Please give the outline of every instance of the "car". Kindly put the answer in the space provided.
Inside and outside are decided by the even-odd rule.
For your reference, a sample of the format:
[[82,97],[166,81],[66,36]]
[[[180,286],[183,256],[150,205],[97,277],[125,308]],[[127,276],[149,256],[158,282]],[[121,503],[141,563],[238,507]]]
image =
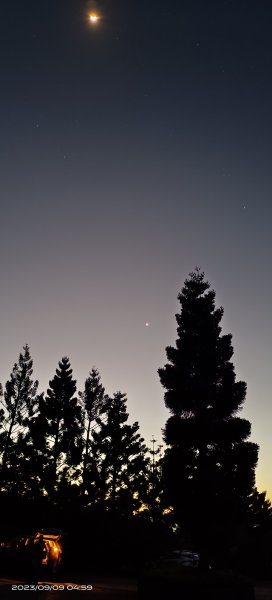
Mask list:
[[1,559],[2,563],[9,567],[23,569],[31,572],[35,571],[46,570],[49,574],[54,574],[58,571],[62,564],[63,552],[63,544],[64,534],[61,530],[50,528],[37,530],[33,535],[27,534],[11,538],[6,541],[1,543],[0,547],[1,551]]
[[34,536],[34,545],[40,541],[42,551],[41,554],[41,566],[46,566],[51,573],[56,573],[59,569],[62,563],[62,558],[63,548],[62,544],[63,540],[63,533],[61,530],[53,529],[40,529]]
[[199,557],[198,553],[194,552],[191,550],[172,550],[171,552],[164,556],[158,561],[161,566],[176,566],[181,565],[187,567],[198,567],[199,563]]

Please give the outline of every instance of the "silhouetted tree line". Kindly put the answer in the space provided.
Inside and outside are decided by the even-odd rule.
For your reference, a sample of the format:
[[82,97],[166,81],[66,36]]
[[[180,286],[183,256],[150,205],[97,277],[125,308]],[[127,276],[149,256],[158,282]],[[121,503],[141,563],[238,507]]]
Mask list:
[[1,394],[0,427],[0,450],[1,454],[0,483],[1,489],[0,506],[1,514],[11,514],[15,529],[23,515],[26,525],[61,526],[77,536],[79,527],[85,532],[91,531],[96,540],[95,555],[118,554],[122,546],[137,554],[141,546],[147,551],[155,548],[149,540],[154,537],[157,552],[173,530],[181,545],[189,545],[199,551],[204,564],[220,556],[238,561],[239,550],[246,541],[248,548],[269,533],[271,539],[271,503],[255,489],[255,473],[258,457],[258,446],[249,440],[251,428],[249,421],[238,416],[245,400],[246,384],[236,379],[232,358],[231,334],[221,334],[220,324],[224,309],[215,307],[215,293],[198,268],[187,279],[178,297],[182,309],[176,316],[178,326],[176,346],[166,348],[168,363],[158,371],[165,393],[165,403],[171,414],[164,429],[165,455],[158,457],[159,449],[148,449],[140,434],[138,421],[129,425],[126,395],[118,391],[111,397],[106,394],[97,369],[93,368],[86,379],[83,391],[77,393],[76,384],[68,357],[62,358],[46,393],[38,393],[38,382],[32,379],[33,365],[28,345],[24,347]]
[[76,393],[76,384],[68,357],[62,358],[46,393],[37,394],[38,382],[32,380],[33,364],[27,344],[13,368],[10,378],[7,382],[1,400],[1,491],[9,494],[15,492],[23,497],[35,499],[47,496],[52,502],[58,502],[62,498],[79,497],[83,506],[98,505],[105,509],[117,510],[123,514],[133,514],[141,508],[148,507],[150,486],[151,464],[149,451],[140,435],[138,422],[128,425],[127,396],[119,391],[110,397],[106,394],[101,382],[98,370],[93,368],[86,380],[83,392]]

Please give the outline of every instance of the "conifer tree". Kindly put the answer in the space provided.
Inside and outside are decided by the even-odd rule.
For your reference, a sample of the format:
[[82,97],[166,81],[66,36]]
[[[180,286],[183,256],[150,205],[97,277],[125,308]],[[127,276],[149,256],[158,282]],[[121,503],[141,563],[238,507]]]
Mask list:
[[27,429],[21,443],[22,455],[21,453],[22,466],[22,470],[24,474],[24,494],[34,499],[45,494],[46,486],[46,480],[50,451],[49,443],[47,437],[47,429],[48,425],[46,417],[44,393],[37,395],[37,402],[36,409],[32,416],[28,419]]
[[254,487],[258,450],[258,446],[248,440],[251,430],[250,422],[237,416],[243,405],[246,393],[246,383],[236,380],[234,368],[231,359],[233,352],[230,335],[221,335],[220,321],[223,315],[223,308],[215,308],[215,293],[197,268],[186,281],[178,298],[181,305],[181,312],[175,316],[178,324],[176,347],[166,347],[168,363],[158,370],[161,382],[166,391],[164,397],[166,406],[171,413],[164,430],[165,441],[168,445],[164,462],[164,488],[169,501],[175,509],[176,517],[183,529],[187,529],[204,555],[209,545],[227,544],[227,538],[234,535],[235,528],[245,511],[249,497]]
[[105,400],[106,402],[105,390],[101,383],[100,375],[97,369],[93,368],[85,382],[84,391],[79,394],[83,404],[84,415],[85,419],[85,434],[83,460],[82,481],[82,491],[86,491],[87,480],[91,478],[90,470],[93,464],[91,453],[92,439],[92,429],[96,426],[99,419],[105,409]]
[[57,488],[57,484],[63,479],[70,482],[77,474],[76,468],[80,463],[82,456],[82,446],[83,418],[81,406],[75,394],[76,390],[76,382],[72,376],[72,371],[68,358],[64,357],[60,362],[53,380],[49,381],[49,386],[45,400],[42,407],[43,413],[42,418],[46,420],[46,427],[47,431],[46,435],[48,444],[48,465],[46,470],[46,474],[49,492],[53,495]]
[[126,405],[126,395],[118,392],[111,398],[107,398],[105,408],[105,419],[99,419],[99,430],[93,430],[93,457],[96,468],[96,478],[94,482],[94,487],[96,494],[96,502],[101,503],[108,509],[118,510],[120,514],[131,514],[141,506],[142,502],[146,502],[148,493],[147,468],[148,460],[146,454],[147,450],[143,439],[139,433],[139,425],[137,421],[131,425],[127,424],[128,416]]
[[36,396],[38,385],[38,381],[33,382],[31,378],[33,371],[33,362],[31,358],[28,344],[23,349],[23,353],[20,353],[18,363],[15,363],[10,377],[5,386],[4,399],[3,406],[5,415],[3,425],[5,432],[3,435],[3,442],[1,473],[1,478],[2,484],[10,490],[14,484],[18,487],[20,475],[20,465],[19,457],[22,453],[22,443],[29,420],[34,414],[37,402]]
[[148,449],[150,455],[149,468],[149,495],[148,506],[151,517],[153,521],[160,521],[163,517],[163,512],[166,507],[163,503],[164,499],[162,491],[162,481],[163,447],[161,444],[157,445],[157,439],[156,441],[153,435],[151,440],[152,447]]
[[0,385],[0,430],[0,456],[1,456],[3,449],[4,440],[5,434],[3,427],[3,425],[5,418],[5,413],[3,407],[3,389],[1,383]]
[[254,527],[262,527],[271,530],[272,526],[272,510],[271,501],[267,498],[266,491],[260,493],[255,487],[250,496],[249,510],[251,525]]

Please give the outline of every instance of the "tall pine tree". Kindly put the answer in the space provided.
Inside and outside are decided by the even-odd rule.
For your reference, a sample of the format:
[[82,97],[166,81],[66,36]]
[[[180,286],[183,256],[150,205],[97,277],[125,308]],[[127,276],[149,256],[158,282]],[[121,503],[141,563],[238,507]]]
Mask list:
[[5,415],[3,425],[5,432],[3,435],[2,444],[1,484],[10,491],[14,486],[19,488],[19,484],[22,474],[21,460],[23,440],[29,420],[33,415],[35,411],[37,403],[36,396],[38,386],[38,382],[31,379],[33,371],[33,362],[30,355],[29,347],[27,344],[23,349],[23,353],[20,353],[18,361],[14,366],[9,380],[7,382],[5,387],[3,407]]
[[36,409],[27,421],[27,428],[24,436],[21,442],[21,453],[22,471],[24,475],[24,479],[25,495],[36,500],[39,496],[44,496],[47,485],[47,478],[48,463],[50,455],[50,445],[47,437],[48,431],[48,424],[46,416],[44,393],[37,395],[37,400]]
[[43,413],[41,418],[46,422],[48,450],[47,449],[48,462],[46,470],[47,485],[49,493],[53,496],[58,487],[68,485],[77,475],[77,466],[81,463],[82,452],[83,417],[81,405],[75,395],[76,391],[76,382],[73,378],[69,358],[65,357],[60,362],[53,380],[49,382],[49,386],[45,400],[42,404]]
[[166,347],[168,363],[158,370],[161,382],[166,391],[164,397],[166,406],[173,415],[168,419],[164,432],[165,441],[168,445],[164,462],[164,485],[166,494],[175,511],[176,518],[205,556],[212,547],[225,546],[233,538],[236,526],[245,513],[249,497],[254,487],[258,450],[257,445],[249,441],[251,427],[248,421],[237,416],[243,405],[246,393],[246,383],[236,380],[234,369],[231,359],[233,352],[230,335],[221,335],[220,321],[223,315],[223,308],[215,308],[215,294],[199,269],[191,273],[178,297],[182,311],[175,316],[178,323],[176,347]]
[[91,471],[93,465],[92,448],[92,430],[97,426],[98,420],[105,410],[105,404],[107,397],[105,394],[105,390],[101,383],[100,375],[97,369],[93,368],[85,382],[84,391],[79,394],[83,404],[85,427],[85,433],[83,459],[82,482],[82,491],[85,492],[88,480],[90,481],[91,475],[90,471]]
[[127,424],[128,416],[126,405],[126,395],[118,392],[111,398],[107,398],[105,406],[105,418],[98,420],[99,428],[93,431],[92,453],[95,469],[95,477],[92,482],[94,500],[107,509],[118,510],[120,514],[129,515],[138,510],[143,502],[147,502],[148,494],[147,466],[148,461],[143,438],[139,435],[139,425],[137,421],[131,425]]
[[3,451],[5,435],[5,432],[3,428],[3,424],[5,419],[5,413],[3,407],[3,389],[1,383],[0,386],[0,407],[1,405],[0,412],[0,457]]

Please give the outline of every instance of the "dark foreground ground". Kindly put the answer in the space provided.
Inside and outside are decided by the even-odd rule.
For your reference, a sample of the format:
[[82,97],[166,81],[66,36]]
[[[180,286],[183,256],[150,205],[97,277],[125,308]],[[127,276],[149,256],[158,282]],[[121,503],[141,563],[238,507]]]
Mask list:
[[[25,599],[26,600],[33,597],[37,600],[60,600],[66,598],[78,597],[79,592],[81,592],[81,598],[87,600],[135,600],[138,598],[137,589],[137,583],[136,579],[105,577],[86,577],[77,577],[67,578],[53,581],[47,580],[31,582],[29,581],[2,577],[0,580],[0,596],[1,600],[8,600],[13,597]],[[255,600],[272,600],[272,582],[258,582],[255,587]],[[30,589],[31,585],[36,587]],[[92,585],[92,589],[87,588]]]
[[[138,599],[137,578],[135,577],[116,576],[102,573],[85,573],[67,573],[54,577],[46,576],[45,572],[40,573],[35,577],[26,577],[21,573],[16,576],[10,572],[4,573],[0,573],[0,600],[8,600],[13,597],[25,599],[34,598],[37,600],[63,600],[66,598],[77,598],[80,591],[82,600],[134,600]],[[260,581],[255,583],[255,600],[272,600],[272,581]],[[152,596],[149,600],[153,600]]]
[[256,584],[255,589],[255,600],[272,600],[272,583],[271,581],[269,582],[260,582]]
[[80,578],[76,577],[55,579],[54,581],[42,579],[44,580],[29,581],[2,577],[0,580],[0,596],[1,600],[9,599],[13,597],[25,599],[34,598],[37,600],[60,600],[66,598],[78,598],[79,592],[81,592],[81,598],[87,600],[119,600],[135,600],[137,597],[137,583],[135,579],[111,578],[103,577],[85,577]]

